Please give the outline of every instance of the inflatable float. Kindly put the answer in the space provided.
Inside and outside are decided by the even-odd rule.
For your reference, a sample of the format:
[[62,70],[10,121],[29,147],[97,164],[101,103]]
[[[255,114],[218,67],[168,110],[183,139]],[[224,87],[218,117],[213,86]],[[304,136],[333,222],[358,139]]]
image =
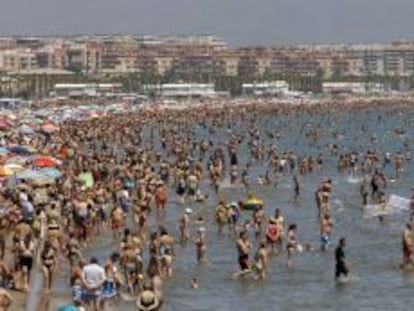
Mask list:
[[263,207],[264,204],[263,201],[256,198],[252,195],[250,194],[246,200],[240,203],[242,209],[245,210],[249,210],[254,211],[259,209]]

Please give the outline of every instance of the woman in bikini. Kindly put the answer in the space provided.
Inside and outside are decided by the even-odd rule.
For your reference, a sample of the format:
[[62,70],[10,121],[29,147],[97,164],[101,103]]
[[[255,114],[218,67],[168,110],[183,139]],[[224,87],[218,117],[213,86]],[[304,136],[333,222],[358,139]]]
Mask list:
[[56,253],[50,241],[46,241],[41,255],[42,263],[42,267],[44,278],[44,283],[47,294],[51,291],[56,264]]

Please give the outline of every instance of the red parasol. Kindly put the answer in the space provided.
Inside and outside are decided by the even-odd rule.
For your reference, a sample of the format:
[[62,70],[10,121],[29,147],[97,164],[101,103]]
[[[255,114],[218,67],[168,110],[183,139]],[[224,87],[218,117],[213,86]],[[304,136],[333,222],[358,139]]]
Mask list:
[[33,160],[33,164],[38,167],[51,167],[51,168],[55,167],[59,165],[58,161],[55,160],[55,159],[47,157],[39,157]]

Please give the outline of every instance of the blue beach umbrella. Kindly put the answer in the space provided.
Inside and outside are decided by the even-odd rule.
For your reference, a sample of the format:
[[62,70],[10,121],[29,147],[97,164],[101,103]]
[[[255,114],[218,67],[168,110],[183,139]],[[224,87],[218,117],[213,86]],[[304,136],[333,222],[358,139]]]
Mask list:
[[9,147],[9,151],[16,154],[31,154],[31,152],[27,147],[19,146],[14,146],[10,148]]
[[34,130],[30,126],[24,125],[22,126],[21,126],[19,130],[21,134],[28,135],[34,134]]
[[1,147],[0,148],[0,155],[5,155],[9,153],[9,150],[7,148]]
[[62,174],[58,169],[52,168],[45,168],[38,171],[47,178],[54,179],[54,180],[59,179],[62,175]]
[[45,179],[45,175],[40,172],[41,171],[31,169],[27,169],[16,173],[16,175],[18,179],[35,180],[40,180]]

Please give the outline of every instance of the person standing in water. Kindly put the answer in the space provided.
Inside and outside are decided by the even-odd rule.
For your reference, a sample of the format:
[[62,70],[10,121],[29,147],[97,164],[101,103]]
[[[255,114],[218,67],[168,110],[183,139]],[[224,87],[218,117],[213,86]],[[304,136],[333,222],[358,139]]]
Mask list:
[[205,255],[207,247],[206,246],[205,229],[206,228],[202,227],[198,229],[198,236],[195,240],[196,250],[197,263],[201,263],[204,262],[205,258]]
[[266,275],[268,258],[268,252],[266,246],[266,241],[261,241],[255,255],[255,266],[254,266],[257,277],[261,279],[265,279]]
[[189,228],[190,220],[190,216],[188,216],[192,213],[192,209],[190,208],[186,208],[184,213],[183,214],[180,218],[178,222],[179,240],[182,244],[186,243],[190,238]]
[[335,280],[337,281],[342,275],[346,277],[349,275],[349,271],[347,265],[347,263],[345,257],[344,249],[346,245],[346,241],[345,237],[341,237],[339,241],[339,245],[337,247],[335,251],[335,259],[336,263],[335,274]]
[[240,268],[242,272],[249,270],[249,251],[251,247],[251,245],[249,241],[248,240],[248,236],[246,231],[242,231],[239,235],[239,239],[237,241],[237,247],[239,258],[238,256],[238,261]]
[[403,232],[402,242],[403,246],[403,264],[404,266],[411,265],[412,263],[412,243],[413,245],[412,236],[412,228],[410,223],[407,223]]
[[298,199],[300,195],[300,185],[297,175],[295,175],[293,176],[294,188],[294,198],[295,202],[299,200]]
[[325,213],[320,221],[320,225],[321,243],[321,250],[324,251],[327,249],[330,243],[330,237],[332,230],[333,226],[333,222],[331,217],[329,213]]
[[275,210],[274,219],[278,227],[279,231],[279,237],[277,243],[277,249],[278,253],[281,253],[283,250],[283,243],[284,235],[285,221],[284,217],[281,214],[279,208],[276,208]]
[[288,229],[287,244],[288,261],[287,264],[288,268],[292,267],[293,265],[293,257],[298,247],[296,236],[297,225],[295,224],[291,224]]
[[255,233],[256,239],[259,239],[262,233],[263,229],[263,225],[265,221],[265,213],[263,207],[259,207],[261,208],[256,209],[253,214],[253,220],[255,227]]

